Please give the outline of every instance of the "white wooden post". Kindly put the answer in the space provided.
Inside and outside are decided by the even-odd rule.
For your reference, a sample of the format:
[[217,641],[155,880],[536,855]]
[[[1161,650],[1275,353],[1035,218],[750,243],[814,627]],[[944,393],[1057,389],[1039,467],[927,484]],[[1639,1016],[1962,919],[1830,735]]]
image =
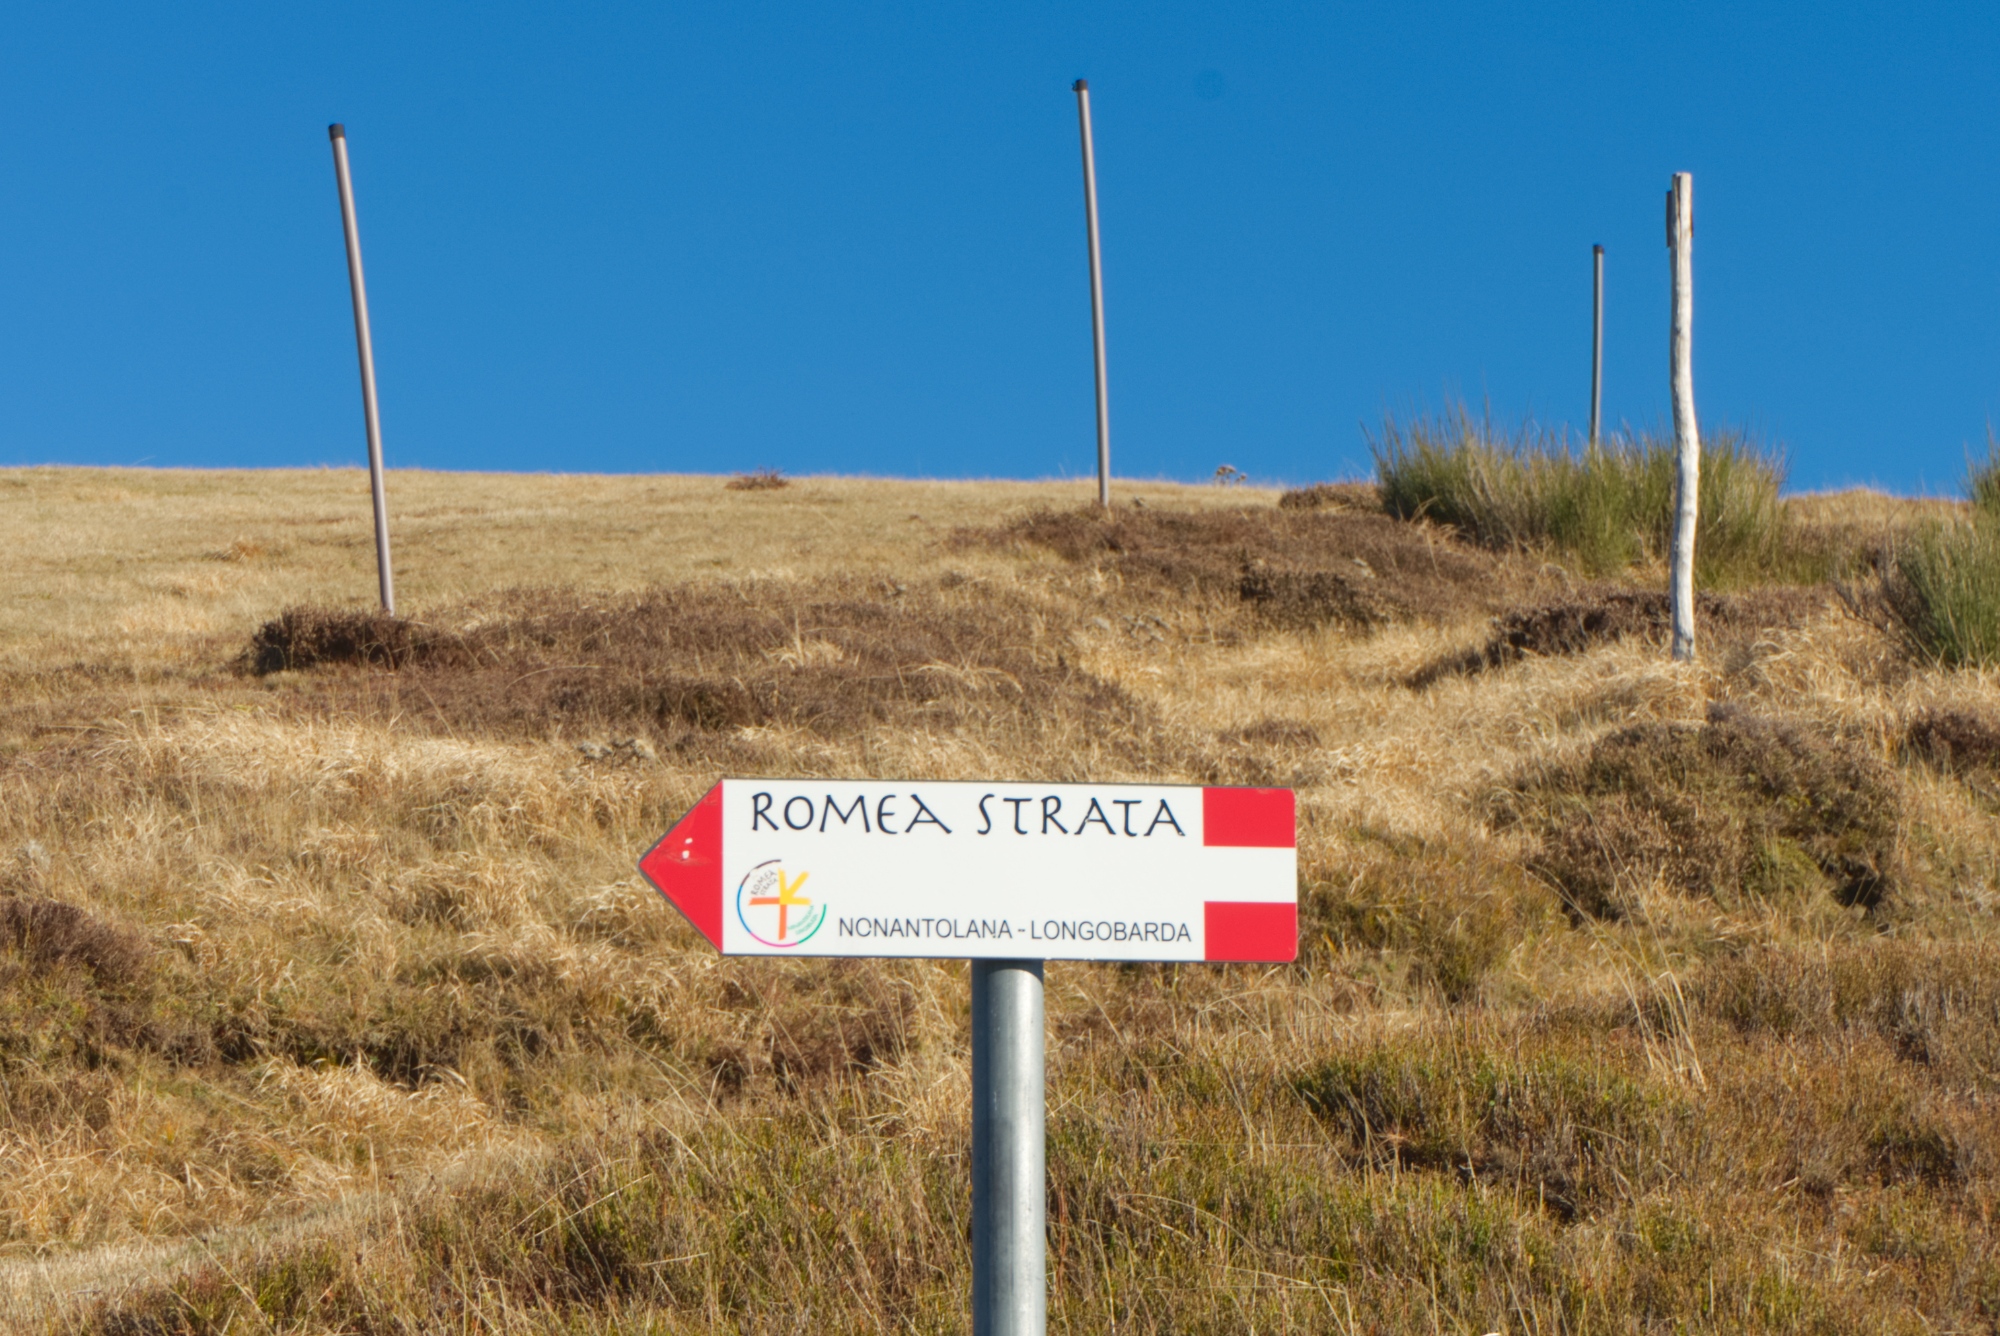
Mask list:
[[1700,448],[1692,383],[1692,178],[1690,172],[1675,173],[1667,198],[1667,243],[1671,251],[1672,307],[1670,326],[1670,382],[1676,443],[1675,520],[1671,551],[1671,590],[1672,658],[1690,661],[1695,655],[1694,558],[1698,519]]

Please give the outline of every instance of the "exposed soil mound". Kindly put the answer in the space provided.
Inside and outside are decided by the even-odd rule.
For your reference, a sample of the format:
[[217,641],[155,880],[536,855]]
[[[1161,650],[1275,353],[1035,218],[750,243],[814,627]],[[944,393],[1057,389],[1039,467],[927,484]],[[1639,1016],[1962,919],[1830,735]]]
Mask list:
[[1889,768],[1850,747],[1809,736],[1797,727],[1716,705],[1702,727],[1646,723],[1609,734],[1580,761],[1536,774],[1520,785],[1520,815],[1542,844],[1530,866],[1558,887],[1573,913],[1620,918],[1654,877],[1685,895],[1708,896],[1729,907],[1749,897],[1772,898],[1829,892],[1846,905],[1874,906],[1892,891],[1899,869],[1899,796]]
[[1496,610],[1524,583],[1515,565],[1423,525],[1398,522],[1376,511],[1299,505],[1275,509],[1265,507],[1190,511],[1138,508],[1038,511],[998,531],[961,534],[961,541],[1019,542],[1044,547],[1073,562],[1089,562],[1118,573],[1128,587],[1238,598],[1279,624],[1306,626],[1334,623],[1365,627],[1400,620],[1444,621]]
[[[1670,633],[1670,601],[1664,590],[1602,589],[1507,612],[1496,619],[1493,635],[1483,646],[1430,663],[1410,678],[1409,686],[1420,689],[1445,677],[1474,674],[1532,657],[1576,655],[1633,636],[1665,643]],[[1696,599],[1698,645],[1725,649],[1744,645],[1773,630],[1798,626],[1811,616],[1836,606],[1834,594],[1822,587],[1776,587],[1729,594],[1699,593]]]
[[1918,759],[1947,774],[1988,777],[2000,774],[2000,723],[1987,715],[1964,711],[1930,711],[1919,716],[1910,725],[1906,734],[1907,749]]
[[1048,730],[1092,719],[1092,735],[1127,749],[1155,735],[1142,707],[1124,692],[1069,663],[1061,630],[1025,601],[990,591],[776,583],[738,586],[681,586],[605,600],[560,590],[528,591],[448,610],[428,626],[303,609],[286,613],[256,633],[251,665],[353,665],[377,671],[331,675],[317,686],[352,705],[372,701],[415,719],[528,736],[604,729],[643,730],[669,742],[686,733],[786,724],[833,737],[889,726],[899,729]]

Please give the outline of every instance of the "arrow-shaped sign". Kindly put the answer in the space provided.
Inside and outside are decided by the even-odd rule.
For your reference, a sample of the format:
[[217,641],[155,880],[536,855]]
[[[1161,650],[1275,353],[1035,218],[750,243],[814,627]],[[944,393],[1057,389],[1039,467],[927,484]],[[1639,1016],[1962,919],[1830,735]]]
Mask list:
[[723,954],[1187,961],[1290,961],[1297,951],[1295,806],[1288,789],[1123,785],[723,779],[639,861],[643,875]]

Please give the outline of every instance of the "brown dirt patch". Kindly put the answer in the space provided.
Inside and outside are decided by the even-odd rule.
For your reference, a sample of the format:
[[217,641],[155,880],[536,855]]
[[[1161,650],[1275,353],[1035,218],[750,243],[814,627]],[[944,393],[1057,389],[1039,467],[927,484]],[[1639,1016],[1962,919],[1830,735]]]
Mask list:
[[1432,526],[1399,522],[1374,509],[1297,506],[1185,511],[1138,507],[1036,512],[998,531],[966,531],[958,541],[1034,545],[1118,576],[1125,588],[1145,598],[1166,590],[1184,597],[1206,596],[1248,605],[1270,622],[1292,626],[1335,624],[1366,628],[1392,621],[1448,621],[1495,611],[1531,583],[1518,563],[1468,546]]
[[1811,736],[1797,726],[1714,705],[1702,727],[1647,723],[1611,733],[1580,760],[1529,776],[1519,787],[1519,817],[1541,842],[1529,865],[1558,889],[1574,914],[1622,918],[1654,877],[1682,894],[1711,897],[1726,906],[1829,892],[1844,904],[1873,907],[1891,893],[1900,875],[1899,793],[1888,766],[1842,743]]
[[[1577,655],[1634,636],[1666,644],[1670,630],[1669,595],[1659,590],[1601,589],[1506,612],[1495,620],[1493,635],[1480,647],[1437,660],[1412,675],[1408,685],[1419,690],[1445,677],[1471,675],[1533,657]],[[1841,606],[1829,586],[1768,588],[1728,594],[1700,592],[1696,600],[1698,646],[1711,651],[1741,649],[1774,630],[1797,627],[1812,617]]]
[[1139,701],[1069,662],[1065,628],[1027,600],[987,590],[758,583],[735,586],[688,585],[605,599],[563,590],[530,590],[445,610],[427,621],[385,624],[376,615],[310,608],[290,610],[258,631],[245,665],[251,670],[346,668],[294,686],[347,708],[387,709],[454,728],[521,736],[588,736],[608,728],[675,745],[691,735],[782,724],[833,737],[880,729],[1040,733],[1088,718],[1103,745],[1146,753],[1158,735]]

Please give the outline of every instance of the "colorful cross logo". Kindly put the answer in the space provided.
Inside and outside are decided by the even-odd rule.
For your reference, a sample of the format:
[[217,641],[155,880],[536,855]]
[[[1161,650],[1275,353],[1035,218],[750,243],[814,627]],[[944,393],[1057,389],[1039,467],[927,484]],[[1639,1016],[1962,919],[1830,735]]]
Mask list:
[[766,945],[783,948],[796,947],[813,936],[825,921],[825,908],[799,893],[810,873],[804,871],[789,877],[779,860],[770,860],[753,867],[739,885],[737,896],[737,917],[752,938]]

